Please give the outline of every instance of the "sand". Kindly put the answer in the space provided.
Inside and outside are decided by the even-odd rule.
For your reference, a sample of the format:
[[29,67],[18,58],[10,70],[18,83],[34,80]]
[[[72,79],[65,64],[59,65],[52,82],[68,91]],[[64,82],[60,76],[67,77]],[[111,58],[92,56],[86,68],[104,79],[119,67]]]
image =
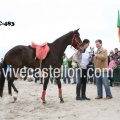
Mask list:
[[[46,93],[46,104],[43,104],[40,98],[41,96],[42,88],[43,88],[41,84],[37,83],[20,80],[18,80],[14,82],[19,91],[18,99],[17,99],[16,103],[10,103],[11,99],[9,97],[7,87],[7,81],[5,84],[4,90],[4,94],[3,98],[0,98],[0,120],[120,120],[120,86],[111,87],[112,95],[113,95],[113,99],[107,100],[102,99],[100,100],[96,100],[95,98],[97,94],[96,90],[96,86],[92,84],[87,84],[87,97],[91,97],[91,101],[83,100],[85,101],[76,101],[75,99],[76,95],[75,93],[76,85],[68,84],[63,84],[62,82],[63,97],[65,102],[64,103],[60,103],[60,101],[58,97],[58,92],[57,85],[56,85],[49,83],[48,86]],[[105,98],[105,93],[104,96]]]

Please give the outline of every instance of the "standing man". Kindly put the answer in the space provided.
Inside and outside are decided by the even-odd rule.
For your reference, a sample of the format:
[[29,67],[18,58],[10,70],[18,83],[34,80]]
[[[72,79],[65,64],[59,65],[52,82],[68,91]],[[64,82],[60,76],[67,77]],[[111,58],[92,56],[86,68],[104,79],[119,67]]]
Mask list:
[[99,39],[95,41],[96,47],[97,47],[97,51],[93,57],[93,59],[95,67],[96,82],[97,88],[97,92],[98,96],[94,99],[99,99],[103,98],[103,92],[102,85],[103,83],[106,93],[106,98],[104,99],[111,99],[112,97],[112,96],[109,85],[107,73],[108,71],[107,72],[108,66],[108,59],[107,50],[102,47],[102,40],[99,40]]
[[87,76],[88,76],[87,71],[87,67],[89,63],[89,54],[86,50],[85,53],[82,53],[82,60],[80,64],[81,72],[80,70],[81,74],[80,78],[81,80],[81,96],[83,100],[90,100],[90,98],[87,98],[86,95],[86,90]]
[[89,62],[89,54],[86,54],[85,51],[86,49],[89,45],[90,41],[88,39],[84,39],[81,47],[79,51],[77,51],[77,53],[73,55],[73,61],[77,63],[78,64],[78,68],[80,68],[76,71],[78,76],[77,77],[76,93],[76,100],[90,100],[90,99],[86,97],[86,89],[87,75],[87,66]]

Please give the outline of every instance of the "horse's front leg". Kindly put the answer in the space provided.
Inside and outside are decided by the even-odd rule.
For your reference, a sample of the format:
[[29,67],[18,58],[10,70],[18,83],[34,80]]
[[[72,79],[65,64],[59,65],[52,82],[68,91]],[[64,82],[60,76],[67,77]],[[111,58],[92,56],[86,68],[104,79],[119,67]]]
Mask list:
[[57,83],[58,87],[59,99],[60,97],[60,103],[64,103],[64,101],[62,95],[62,91],[60,78],[56,78]]
[[45,102],[46,104],[45,97],[46,91],[49,80],[49,77],[48,77],[44,79],[43,89],[41,98],[44,104]]

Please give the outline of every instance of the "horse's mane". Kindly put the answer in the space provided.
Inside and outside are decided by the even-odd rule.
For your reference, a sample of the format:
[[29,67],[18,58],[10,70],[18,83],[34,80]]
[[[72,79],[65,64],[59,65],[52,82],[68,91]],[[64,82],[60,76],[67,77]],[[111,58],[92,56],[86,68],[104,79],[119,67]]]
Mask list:
[[59,41],[60,39],[60,41],[67,38],[69,35],[70,37],[70,33],[72,36],[73,31],[70,31],[70,32],[64,35],[57,39],[53,42],[50,44],[53,44]]

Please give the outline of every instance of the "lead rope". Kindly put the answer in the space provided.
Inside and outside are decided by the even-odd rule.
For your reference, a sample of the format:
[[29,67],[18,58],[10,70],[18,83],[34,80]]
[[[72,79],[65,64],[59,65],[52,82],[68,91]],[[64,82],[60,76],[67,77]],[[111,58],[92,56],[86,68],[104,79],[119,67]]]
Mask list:
[[75,36],[77,35],[75,34],[74,34],[72,39],[71,46],[70,48],[74,50],[75,52],[76,50],[76,49],[72,47],[74,46],[72,46]]

